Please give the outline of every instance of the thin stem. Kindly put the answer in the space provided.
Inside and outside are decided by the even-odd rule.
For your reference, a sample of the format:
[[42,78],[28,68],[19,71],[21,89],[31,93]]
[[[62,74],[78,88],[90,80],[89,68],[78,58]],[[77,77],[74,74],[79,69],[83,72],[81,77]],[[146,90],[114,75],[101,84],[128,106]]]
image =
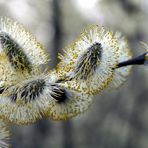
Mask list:
[[135,65],[141,65],[145,64],[146,60],[147,61],[146,57],[148,53],[148,52],[147,52],[143,54],[134,58],[130,59],[129,60],[118,63],[117,67],[115,68],[126,67],[124,66]]

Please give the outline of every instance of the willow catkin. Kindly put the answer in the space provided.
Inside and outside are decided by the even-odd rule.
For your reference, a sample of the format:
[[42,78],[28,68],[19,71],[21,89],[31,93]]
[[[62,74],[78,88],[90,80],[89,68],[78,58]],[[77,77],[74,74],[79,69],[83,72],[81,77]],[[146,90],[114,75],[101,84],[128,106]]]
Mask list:
[[24,28],[24,26],[17,22],[12,19],[6,17],[2,17],[0,20],[0,43],[1,47],[0,51],[5,53],[7,56],[12,66],[15,68],[17,72],[23,72],[27,71],[29,73],[35,68],[33,67],[37,67],[48,62],[47,50],[46,52],[45,49],[42,44],[40,44],[32,34]]
[[76,41],[75,43],[68,47],[64,50],[64,55],[60,55],[59,57],[60,59],[60,63],[58,64],[57,71],[61,78],[62,79],[66,78],[67,79],[72,80],[67,83],[74,83],[77,81],[76,85],[72,85],[80,91],[82,91],[89,94],[94,94],[98,93],[107,86],[112,81],[114,73],[113,69],[117,63],[118,61],[118,53],[119,47],[117,39],[113,36],[113,33],[103,27],[100,27],[96,25],[94,25],[87,28],[82,32],[80,36]]
[[[25,124],[32,123],[36,121],[46,115],[46,114],[49,109],[49,105],[50,101],[52,101],[56,95],[62,95],[62,89],[58,86],[53,83],[55,83],[55,79],[53,75],[52,76],[48,75],[48,79],[47,79],[45,74],[42,75],[36,76],[35,76],[26,80],[11,86],[10,86],[3,90],[2,94],[0,96],[0,116],[5,119],[16,124]],[[57,90],[56,92],[53,90]]]

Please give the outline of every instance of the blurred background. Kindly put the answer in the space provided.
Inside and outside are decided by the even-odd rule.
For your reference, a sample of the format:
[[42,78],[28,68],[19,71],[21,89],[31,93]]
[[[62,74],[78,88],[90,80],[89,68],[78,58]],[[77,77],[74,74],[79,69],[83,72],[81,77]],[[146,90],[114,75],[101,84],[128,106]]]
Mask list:
[[[34,124],[25,126],[12,126],[12,148],[147,148],[148,146],[148,68],[143,66],[135,66],[126,83],[117,90],[103,92],[99,95],[95,97],[95,101],[88,111],[78,117],[68,121],[53,121],[49,119],[44,119]],[[51,61],[49,64],[51,68],[54,68],[58,62],[57,57],[58,52],[68,44],[72,42],[79,34],[81,30],[90,24],[98,24],[106,26],[116,31],[121,31],[128,39],[135,56],[145,51],[140,46],[140,41],[148,41],[148,0],[6,0],[0,0],[0,16],[9,16],[17,20],[22,23],[37,37],[39,41],[43,43],[50,53]]]

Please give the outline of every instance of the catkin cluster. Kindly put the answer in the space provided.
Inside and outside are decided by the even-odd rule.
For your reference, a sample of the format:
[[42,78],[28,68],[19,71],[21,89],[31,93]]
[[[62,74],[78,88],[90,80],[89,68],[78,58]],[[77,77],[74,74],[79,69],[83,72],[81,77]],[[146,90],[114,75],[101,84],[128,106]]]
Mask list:
[[49,58],[47,51],[42,44],[37,41],[36,38],[19,23],[9,18],[3,17],[0,21],[0,146],[8,146],[7,142],[9,133],[7,129],[7,123],[22,124],[27,124],[35,122],[44,117],[48,117],[55,120],[65,120],[76,116],[88,109],[94,98],[93,96],[99,93],[106,88],[117,88],[125,81],[131,70],[131,66],[116,69],[117,63],[130,59],[132,55],[126,39],[118,32],[115,33],[104,27],[93,25],[83,30],[79,37],[70,45],[63,49],[63,54],[59,55],[60,61],[55,69],[48,71],[43,69],[48,62]]

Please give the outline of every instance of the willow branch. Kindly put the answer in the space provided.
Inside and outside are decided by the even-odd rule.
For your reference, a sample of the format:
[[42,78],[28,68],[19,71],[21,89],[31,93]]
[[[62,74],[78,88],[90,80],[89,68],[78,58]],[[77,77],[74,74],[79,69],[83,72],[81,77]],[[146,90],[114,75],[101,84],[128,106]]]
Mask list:
[[134,58],[130,59],[129,60],[118,63],[117,67],[115,68],[126,67],[124,66],[135,65],[143,65],[147,63],[148,61],[148,52],[145,52],[145,53]]

